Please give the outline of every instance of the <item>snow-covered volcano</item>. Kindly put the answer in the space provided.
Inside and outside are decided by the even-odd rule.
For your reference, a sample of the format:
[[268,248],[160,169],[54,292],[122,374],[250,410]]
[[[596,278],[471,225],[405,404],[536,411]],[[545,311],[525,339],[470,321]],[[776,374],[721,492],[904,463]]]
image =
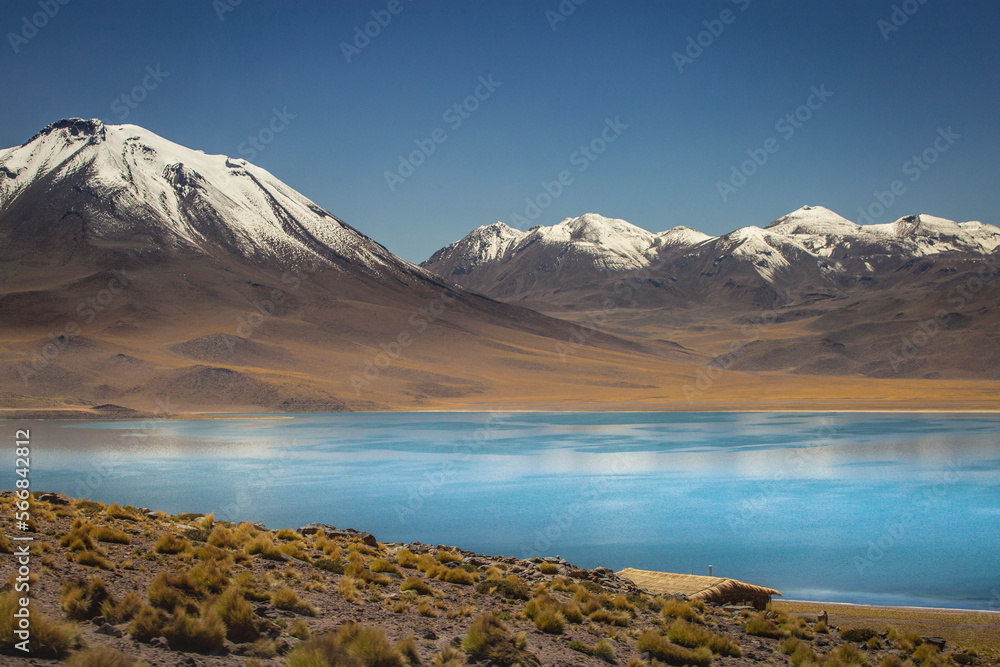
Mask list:
[[36,258],[40,236],[47,236],[62,247],[48,248],[64,258],[98,248],[130,249],[151,258],[191,253],[206,255],[227,261],[237,258],[278,269],[317,263],[342,271],[346,264],[375,276],[414,277],[425,272],[402,260],[275,178],[272,174],[245,161],[185,148],[136,125],[104,125],[100,120],[67,119],[50,124],[21,146],[0,150],[0,217],[9,243],[3,259]]

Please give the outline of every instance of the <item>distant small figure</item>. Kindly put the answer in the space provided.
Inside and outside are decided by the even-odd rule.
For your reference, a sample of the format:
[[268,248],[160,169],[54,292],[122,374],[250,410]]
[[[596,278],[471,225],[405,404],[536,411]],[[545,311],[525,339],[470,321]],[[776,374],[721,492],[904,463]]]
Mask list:
[[816,622],[822,622],[827,625],[829,625],[828,620],[828,614],[826,610],[823,610],[818,616],[818,621]]

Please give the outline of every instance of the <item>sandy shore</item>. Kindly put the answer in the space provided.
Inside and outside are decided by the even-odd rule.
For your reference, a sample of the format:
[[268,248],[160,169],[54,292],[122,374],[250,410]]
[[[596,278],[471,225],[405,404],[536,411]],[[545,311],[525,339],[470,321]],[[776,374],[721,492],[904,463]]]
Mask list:
[[881,631],[891,625],[903,632],[912,630],[923,636],[936,636],[945,638],[951,646],[960,645],[970,648],[995,659],[1000,658],[1000,611],[984,611],[953,609],[913,607],[897,607],[786,600],[775,600],[772,604],[773,609],[799,614],[814,614],[825,610],[829,615],[829,624],[836,627],[866,627]]

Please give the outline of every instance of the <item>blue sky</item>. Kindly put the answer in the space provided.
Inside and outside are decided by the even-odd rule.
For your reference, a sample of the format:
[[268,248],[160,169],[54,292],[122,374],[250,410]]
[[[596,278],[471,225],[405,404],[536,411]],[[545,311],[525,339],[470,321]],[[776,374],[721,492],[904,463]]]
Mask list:
[[[876,195],[900,180],[904,188],[873,222],[924,212],[954,219],[1000,223],[1000,188],[998,182],[1000,83],[1000,3],[931,0],[808,2],[749,0],[710,2],[561,2],[534,2],[442,2],[427,0],[280,3],[254,0],[180,0],[173,2],[88,2],[84,0],[6,0],[0,8],[0,115],[0,147],[17,146],[54,119],[75,116],[138,124],[188,147],[250,159],[407,260],[419,261],[480,225],[502,220],[522,228],[591,212],[622,218],[656,232],[685,224],[716,235],[749,224],[762,225],[804,204],[825,205],[856,221],[859,208],[879,213]],[[343,46],[379,17],[387,25],[345,57]],[[399,162],[420,148],[435,147],[411,172]],[[267,130],[276,109],[290,116]],[[933,164],[906,163],[926,151]]]

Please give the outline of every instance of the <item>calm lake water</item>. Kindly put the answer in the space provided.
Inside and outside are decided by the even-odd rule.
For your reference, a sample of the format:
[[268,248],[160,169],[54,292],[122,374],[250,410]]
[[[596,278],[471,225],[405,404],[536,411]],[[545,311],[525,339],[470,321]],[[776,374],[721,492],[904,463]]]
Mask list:
[[[582,567],[630,567],[667,571],[728,576],[778,588],[786,598],[870,603],[1000,609],[1000,417],[991,415],[744,413],[365,413],[186,421],[4,423],[6,430],[31,426],[33,488],[169,511],[215,511],[218,519],[264,521],[270,528],[295,527],[314,521],[372,531],[379,540],[452,544],[482,552],[521,556],[557,554]],[[8,471],[14,468],[12,447],[3,449]]]

